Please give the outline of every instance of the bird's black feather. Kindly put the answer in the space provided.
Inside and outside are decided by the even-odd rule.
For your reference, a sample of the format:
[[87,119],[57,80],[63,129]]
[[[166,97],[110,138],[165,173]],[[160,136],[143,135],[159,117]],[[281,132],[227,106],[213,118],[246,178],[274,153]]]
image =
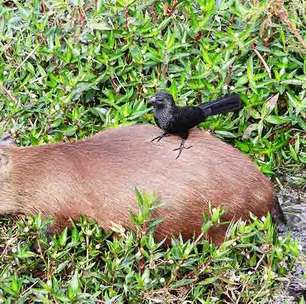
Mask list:
[[211,102],[205,103],[198,106],[190,106],[180,107],[175,105],[172,95],[165,92],[159,92],[149,101],[153,106],[154,112],[154,116],[157,126],[163,130],[164,134],[152,140],[158,139],[159,140],[168,133],[173,134],[177,134],[181,136],[182,140],[178,157],[184,148],[184,142],[188,136],[188,130],[194,127],[203,121],[209,116],[224,113],[236,111],[241,108],[241,101],[239,95],[236,94],[223,97]]

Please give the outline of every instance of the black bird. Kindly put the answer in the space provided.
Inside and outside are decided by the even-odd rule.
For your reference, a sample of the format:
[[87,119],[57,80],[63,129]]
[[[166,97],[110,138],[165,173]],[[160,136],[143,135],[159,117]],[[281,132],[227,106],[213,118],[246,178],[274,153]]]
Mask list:
[[163,134],[151,140],[154,141],[159,141],[164,137],[170,134],[177,134],[182,138],[180,146],[173,151],[180,150],[176,158],[179,157],[183,149],[188,149],[192,147],[184,147],[185,140],[188,138],[188,131],[210,116],[222,113],[234,112],[241,108],[241,101],[239,95],[235,94],[223,97],[213,101],[195,106],[184,106],[182,107],[176,106],[171,94],[164,92],[159,92],[149,100],[149,105],[153,105],[154,117],[155,121],[159,128],[161,128],[164,132]]

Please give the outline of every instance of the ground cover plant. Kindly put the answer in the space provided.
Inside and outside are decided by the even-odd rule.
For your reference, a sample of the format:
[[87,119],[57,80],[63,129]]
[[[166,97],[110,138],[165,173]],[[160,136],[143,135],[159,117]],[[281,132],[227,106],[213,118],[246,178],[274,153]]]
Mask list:
[[[305,140],[306,118],[306,27],[305,0],[282,1],[211,1],[135,1],[129,0],[107,1],[50,1],[0,1],[0,134],[10,131],[19,145],[31,145],[80,139],[107,128],[136,123],[154,123],[145,101],[159,89],[166,89],[173,94],[178,104],[195,104],[213,99],[230,92],[238,92],[241,96],[244,106],[240,113],[211,117],[199,126],[210,130],[251,157],[265,174],[276,180],[284,173],[292,175],[298,188],[305,184],[305,178],[300,173],[306,162]],[[1,219],[0,266],[0,302],[30,302],[36,298],[43,302],[86,302],[98,299],[111,303],[167,302],[172,303],[181,299],[203,303],[254,303],[265,302],[285,275],[297,253],[297,244],[289,238],[278,240],[268,217],[262,220],[254,219],[251,224],[234,227],[229,242],[219,249],[202,240],[199,244],[177,242],[167,250],[161,248],[148,236],[125,232],[122,238],[113,241],[102,231],[86,219],[56,237],[49,246],[42,231],[46,223],[37,217],[16,221],[5,217]]]
[[[230,229],[230,237],[218,248],[202,238],[186,242],[174,240],[168,249],[155,242],[152,233],[157,223],[149,221],[150,211],[154,208],[152,197],[138,193],[139,213],[132,216],[137,232],[126,231],[121,227],[114,227],[119,237],[112,239],[95,224],[83,219],[50,240],[46,238],[45,231],[48,223],[39,216],[25,218],[1,233],[1,258],[0,263],[4,266],[0,273],[0,300],[6,303],[22,303],[36,301],[42,303],[128,303],[257,303],[270,298],[281,279],[291,268],[298,253],[298,243],[288,236],[282,239],[278,238],[269,216],[260,220],[253,218],[251,224],[239,223],[233,224]],[[209,215],[204,216],[203,236],[211,225],[221,223],[222,209],[212,209]]]

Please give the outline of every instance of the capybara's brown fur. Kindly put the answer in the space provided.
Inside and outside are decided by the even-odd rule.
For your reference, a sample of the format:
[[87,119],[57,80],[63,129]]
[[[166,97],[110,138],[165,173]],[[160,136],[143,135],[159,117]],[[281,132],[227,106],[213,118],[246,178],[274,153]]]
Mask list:
[[[188,145],[192,145],[192,149],[184,150],[179,159],[175,159],[176,155],[172,150],[177,147],[179,138],[175,136],[166,137],[159,143],[150,143],[151,139],[160,134],[160,129],[149,125],[138,125],[106,130],[86,140],[69,144],[63,143],[20,148],[13,145],[0,145],[0,214],[11,213],[21,213],[25,214],[38,212],[55,217],[58,224],[69,218],[77,218],[81,215],[85,215],[96,220],[104,229],[110,228],[113,223],[132,228],[129,210],[136,212],[135,186],[141,191],[155,192],[162,204],[153,215],[163,220],[156,230],[157,240],[167,237],[182,235],[184,239],[200,234],[203,221],[203,212],[208,210],[209,201],[213,207],[222,206],[227,211],[223,220],[248,219],[250,212],[258,216],[264,215],[274,208],[272,187],[269,181],[248,158],[236,149],[211,135],[207,132],[196,129],[192,130],[188,139]],[[224,238],[226,226],[209,230],[209,237],[216,243],[220,243]]]

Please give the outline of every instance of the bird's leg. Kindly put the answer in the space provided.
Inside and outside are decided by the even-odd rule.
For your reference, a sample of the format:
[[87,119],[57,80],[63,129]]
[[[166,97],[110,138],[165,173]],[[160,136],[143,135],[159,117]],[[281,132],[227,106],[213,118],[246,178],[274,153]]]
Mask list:
[[186,139],[182,138],[181,141],[181,143],[179,147],[175,149],[172,150],[175,151],[179,150],[179,152],[176,158],[177,159],[179,158],[180,154],[181,154],[183,149],[189,149],[193,146],[185,147],[184,142],[185,144]]
[[151,142],[154,142],[156,139],[158,143],[162,138],[171,135],[169,133],[165,132],[163,134],[156,137],[151,140]]
[[172,150],[175,151],[179,151],[178,155],[177,155],[176,159],[178,159],[181,154],[183,149],[189,149],[193,146],[185,147],[185,145],[184,145],[186,140],[188,136],[188,133],[183,133],[185,134],[181,134],[181,142],[179,147],[175,149]]

